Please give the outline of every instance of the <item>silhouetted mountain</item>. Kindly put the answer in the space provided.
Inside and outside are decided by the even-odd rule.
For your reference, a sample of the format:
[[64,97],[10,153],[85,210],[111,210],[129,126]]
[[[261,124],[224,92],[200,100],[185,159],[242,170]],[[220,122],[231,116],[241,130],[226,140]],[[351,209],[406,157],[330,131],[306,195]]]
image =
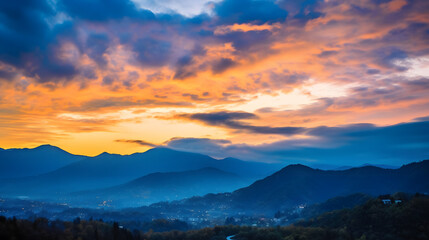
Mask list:
[[250,182],[234,174],[218,170],[210,167],[196,170],[180,172],[158,173],[153,173],[124,184],[110,188],[76,193],[73,194],[72,202],[77,203],[81,206],[88,206],[93,207],[98,204],[103,203],[116,207],[127,207],[147,205],[155,202],[176,200],[210,193],[229,192],[248,185]]
[[51,172],[37,176],[11,180],[2,182],[0,190],[5,196],[24,195],[42,197],[48,197],[54,194],[69,193],[74,191],[78,191],[103,188],[119,185],[145,175],[156,172],[174,172],[195,170],[208,167],[213,167],[220,170],[233,173],[247,179],[256,179],[261,176],[266,176],[279,169],[281,165],[272,164],[249,162],[229,158],[221,160],[217,160],[205,155],[200,154],[177,151],[165,148],[155,148],[142,153],[137,153],[129,155],[122,155],[103,153],[95,157],[88,157]]
[[23,149],[0,149],[0,178],[13,178],[31,176],[37,175],[49,172],[86,158],[86,157],[71,154],[57,147],[49,145],[42,145],[32,149],[25,148]]
[[355,193],[364,193],[374,195],[387,194],[397,192],[429,192],[429,160],[409,164],[397,169],[384,169],[370,166],[366,167],[354,168],[342,171],[326,171],[314,169],[301,165],[291,165],[286,167],[272,175],[256,182],[248,187],[240,189],[234,192],[232,197],[237,206],[242,206],[248,208],[271,209],[278,209],[284,206],[291,206],[304,203],[314,203],[321,202],[333,197],[349,195]]
[[[360,167],[372,166],[387,169],[397,169],[401,166],[397,166],[382,164],[372,164],[366,163],[359,166]],[[338,167],[330,169],[324,169],[327,170],[345,170],[353,168],[357,168],[353,166],[341,166],[339,167]]]
[[204,209],[210,211],[215,211],[220,206],[229,211],[246,212],[273,213],[276,211],[289,208],[303,204],[312,204],[322,202],[334,197],[350,195],[356,193],[360,193],[369,194],[375,196],[398,192],[414,193],[419,192],[425,193],[429,192],[429,159],[421,162],[405,165],[398,169],[384,169],[376,167],[362,167],[339,171],[314,169],[301,165],[290,165],[275,173],[244,188],[239,189],[231,193],[221,194],[209,194],[203,197],[197,197],[172,203],[171,205],[176,208],[197,209]]

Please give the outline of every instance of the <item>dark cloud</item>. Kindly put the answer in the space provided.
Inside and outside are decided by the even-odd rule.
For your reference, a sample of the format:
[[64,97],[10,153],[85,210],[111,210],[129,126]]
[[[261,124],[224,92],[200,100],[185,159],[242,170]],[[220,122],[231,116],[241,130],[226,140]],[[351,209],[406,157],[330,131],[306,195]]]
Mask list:
[[132,72],[128,72],[128,76],[122,81],[122,85],[130,89],[134,84],[140,76],[137,71],[130,71]]
[[334,56],[338,54],[338,51],[335,51],[331,50],[329,51],[323,51],[319,54],[317,56],[321,58],[326,58],[332,56]]
[[139,63],[143,65],[150,66],[160,66],[166,64],[169,60],[171,53],[171,43],[168,41],[146,37],[141,39],[137,40],[133,47],[133,51],[137,54],[136,58]]
[[192,106],[192,104],[188,102],[172,102],[152,100],[141,100],[135,99],[128,97],[111,97],[109,98],[95,99],[85,102],[83,102],[80,106],[76,106],[70,107],[67,110],[76,112],[95,111],[102,109],[111,108],[121,108],[134,107],[143,106],[147,107],[162,106]]
[[116,142],[129,143],[138,144],[142,146],[155,147],[159,145],[155,144],[142,140],[132,140],[122,139],[118,139],[114,141]]
[[276,4],[272,1],[267,0],[225,0],[215,4],[214,13],[219,17],[219,21],[223,24],[242,23],[249,23],[262,24],[268,22],[270,23],[275,22],[280,22],[285,20],[287,16],[287,11],[281,8]]
[[321,126],[314,128],[310,129],[307,133],[308,135],[326,138],[335,138],[346,137],[352,135],[357,132],[362,132],[375,129],[375,125],[371,124],[362,123],[360,124],[355,124],[339,127],[331,127]]
[[287,71],[285,71],[280,73],[274,72],[270,72],[270,82],[273,86],[278,87],[288,87],[288,86],[292,87],[295,85],[303,84],[302,83],[310,78],[308,75],[300,73],[291,73]]
[[57,57],[57,50],[51,45],[58,40],[58,35],[62,33],[65,29],[70,29],[70,25],[67,21],[52,28],[48,23],[48,18],[53,18],[56,13],[48,2],[44,1],[34,1],[30,0],[26,1],[16,0],[18,1],[3,1],[0,4],[0,20],[1,24],[0,31],[0,61],[11,65],[23,71],[27,76],[36,77],[41,82],[46,82],[52,79],[69,79],[74,76],[77,72],[76,68],[71,64],[62,60]]
[[368,69],[366,72],[366,73],[371,75],[374,74],[379,74],[381,71],[377,69]]
[[413,22],[408,25],[404,27],[396,28],[390,31],[384,37],[383,35],[382,41],[391,44],[402,44],[405,42],[411,42],[415,43],[419,45],[427,45],[429,42],[427,39],[429,36],[429,24],[425,23],[417,22]]
[[[401,123],[395,125],[379,127],[369,124],[360,124],[338,127],[318,127],[309,132],[317,136],[317,138],[311,138],[292,140],[285,140],[267,144],[256,145],[236,144],[207,139],[172,139],[167,143],[169,147],[195,152],[209,154],[217,152],[222,154],[223,157],[230,156],[247,160],[266,161],[270,162],[273,161],[283,162],[287,164],[300,162],[308,165],[319,164],[324,164],[342,166],[358,166],[366,163],[375,164],[385,164],[397,166],[411,162],[429,159],[429,122],[427,117],[416,119],[416,122]],[[193,144],[197,144],[198,148],[191,147]]]
[[102,81],[103,85],[111,85],[117,80],[117,76],[113,75],[108,75],[104,76]]
[[155,18],[155,15],[151,11],[139,9],[136,6],[132,1],[128,0],[93,0],[89,1],[83,0],[61,0],[59,5],[67,14],[73,18],[76,18],[93,21],[103,21],[115,19],[132,18],[147,20],[151,20]]
[[219,39],[225,42],[231,42],[233,46],[237,52],[242,54],[246,54],[251,53],[248,51],[254,50],[258,50],[258,47],[264,46],[267,53],[269,53],[271,42],[272,44],[273,39],[271,39],[272,35],[272,32],[267,30],[260,31],[253,31],[241,32],[237,31],[228,33],[220,36]]
[[196,152],[212,156],[213,157],[217,157],[221,158],[223,157],[227,157],[227,155],[223,155],[224,146],[232,143],[228,140],[219,139],[199,138],[185,138],[177,137],[171,139],[164,143],[167,147],[185,151]]
[[305,130],[305,128],[297,127],[278,127],[260,126],[256,126],[244,123],[239,120],[243,120],[254,119],[258,118],[255,114],[244,112],[214,112],[210,113],[204,113],[186,114],[178,115],[178,117],[184,118],[192,120],[196,120],[204,123],[208,125],[225,127],[236,130],[242,130],[262,134],[269,134],[292,135],[303,133]]
[[223,72],[227,70],[227,69],[232,67],[237,64],[231,59],[229,58],[221,58],[221,59],[214,63],[214,64],[212,67],[212,71],[214,74],[218,74]]
[[0,81],[5,81],[9,82],[12,81],[17,78],[18,75],[14,70],[10,69],[0,69]]
[[181,95],[185,97],[190,97],[192,100],[197,101],[204,101],[208,99],[202,98],[198,95],[196,94],[185,93]]
[[107,34],[91,34],[87,39],[86,44],[87,50],[86,52],[88,55],[90,57],[101,66],[105,66],[107,63],[107,59],[103,56],[109,46],[110,42],[108,37]]
[[178,59],[176,66],[176,70],[173,78],[176,79],[185,79],[189,77],[197,75],[196,74],[195,69],[191,68],[192,64],[194,63],[193,58],[191,55],[186,55]]
[[98,75],[97,75],[95,67],[87,66],[83,66],[80,71],[81,74],[84,78],[89,79],[97,79],[98,77]]
[[245,112],[214,112],[212,113],[202,113],[188,114],[180,115],[180,116],[188,118],[202,121],[211,125],[220,125],[225,123],[226,122],[239,120],[248,119],[254,119],[258,117],[254,114]]
[[[325,8],[334,6],[342,1],[300,0],[294,1],[282,0],[278,1],[264,0],[225,0],[213,4],[214,15],[202,14],[189,18],[176,13],[156,14],[138,7],[130,0],[60,0],[56,1],[44,0],[18,0],[0,2],[0,62],[13,66],[17,73],[34,78],[41,83],[66,81],[74,79],[81,81],[97,79],[96,68],[104,67],[108,64],[106,56],[119,42],[135,56],[136,64],[153,67],[168,66],[174,68],[174,79],[184,79],[195,76],[201,71],[211,70],[215,73],[221,73],[243,59],[252,62],[274,52],[273,43],[291,37],[298,37],[302,34],[293,28],[312,19],[323,16]],[[351,4],[350,16],[374,18],[374,23],[382,28],[394,24],[398,26],[387,34],[373,39],[366,39],[353,46],[345,44],[340,56],[346,55],[343,60],[367,60],[380,66],[382,72],[386,68],[403,71],[408,68],[396,64],[396,60],[403,60],[409,57],[423,56],[429,52],[429,25],[421,21],[409,18],[414,13],[424,12],[427,8],[427,1],[412,1],[394,14],[383,14],[378,7],[370,8],[359,7]],[[219,26],[240,23],[258,24],[282,22],[287,20],[288,30],[234,31],[223,34],[213,34]],[[215,63],[212,59],[194,62],[195,56],[204,56],[206,52],[205,45],[231,43],[234,48],[234,58],[224,58]],[[63,43],[70,43],[76,47],[78,56],[87,56],[96,62],[98,66],[83,66],[82,61],[61,57],[61,48]],[[188,41],[187,48],[175,45],[174,36],[180,36],[184,41]],[[324,51],[317,56],[325,58],[335,55],[335,51]],[[376,70],[364,68],[368,74],[374,74]],[[132,86],[132,81],[126,81],[122,84],[127,87]],[[400,19],[411,19],[403,23]],[[340,21],[326,24],[340,24]],[[331,45],[336,48],[341,46]]]
[[429,122],[429,116],[425,116],[423,117],[415,118],[414,121],[421,122],[427,122],[425,121]]
[[408,69],[402,66],[398,66],[394,61],[406,59],[408,55],[405,51],[396,47],[382,47],[384,48],[379,48],[374,51],[374,55],[376,58],[376,62],[383,67],[394,68],[400,71],[404,71]]
[[429,78],[419,78],[421,79],[417,79],[403,82],[402,84],[410,88],[415,91],[424,90],[429,89]]

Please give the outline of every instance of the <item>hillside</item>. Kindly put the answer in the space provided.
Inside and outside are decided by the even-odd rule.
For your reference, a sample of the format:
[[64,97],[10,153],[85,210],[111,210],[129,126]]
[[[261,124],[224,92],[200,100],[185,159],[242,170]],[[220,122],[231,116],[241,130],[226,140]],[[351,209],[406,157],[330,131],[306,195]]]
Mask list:
[[105,201],[109,206],[120,207],[127,207],[147,205],[155,202],[176,200],[195,196],[204,195],[210,193],[229,192],[242,187],[246,186],[251,183],[250,181],[231,173],[229,173],[210,167],[196,170],[180,172],[158,173],[153,173],[121,185],[105,189],[73,193],[71,202],[83,206],[97,207],[97,205]]
[[305,205],[323,202],[331,198],[359,193],[368,194],[374,196],[398,192],[414,193],[419,192],[425,193],[429,192],[429,160],[405,165],[398,169],[384,169],[376,167],[363,167],[337,171],[329,171],[314,169],[301,165],[290,165],[271,175],[248,186],[227,194],[209,194],[203,197],[197,197],[170,204],[176,209],[184,208],[189,209],[205,209],[216,213],[218,208],[221,206],[231,212],[242,212],[250,214],[257,213],[267,215],[273,214],[277,211],[295,207],[299,205]]
[[266,210],[306,203],[314,203],[321,202],[333,197],[349,195],[355,193],[364,193],[372,195],[378,195],[399,192],[408,192],[412,193],[429,191],[429,159],[418,163],[414,163],[403,166],[398,169],[384,169],[376,167],[363,167],[350,169],[342,171],[326,171],[314,169],[301,165],[291,165],[262,180],[257,181],[248,187],[240,189],[234,192],[232,196],[234,203],[240,207],[266,209]]

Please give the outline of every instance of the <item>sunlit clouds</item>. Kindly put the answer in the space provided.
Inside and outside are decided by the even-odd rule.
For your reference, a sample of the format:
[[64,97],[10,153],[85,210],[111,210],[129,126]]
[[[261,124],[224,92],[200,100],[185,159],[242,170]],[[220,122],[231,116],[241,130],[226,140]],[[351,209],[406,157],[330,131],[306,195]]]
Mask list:
[[[79,1],[60,0],[56,1],[5,2],[0,5],[0,148],[33,147],[47,142],[78,154],[95,155],[105,151],[127,154],[162,145],[195,151],[199,149],[185,147],[186,139],[211,148],[205,152],[214,155],[214,149],[227,149],[233,156],[240,157],[240,151],[253,152],[259,149],[252,157],[243,153],[243,158],[269,158],[271,152],[293,145],[314,147],[323,145],[321,139],[331,139],[329,131],[314,135],[314,129],[322,127],[330,128],[365,123],[381,128],[398,124],[429,115],[429,2],[424,0],[294,1],[241,1],[229,0],[209,2],[139,1]],[[277,154],[274,160],[283,160]]]

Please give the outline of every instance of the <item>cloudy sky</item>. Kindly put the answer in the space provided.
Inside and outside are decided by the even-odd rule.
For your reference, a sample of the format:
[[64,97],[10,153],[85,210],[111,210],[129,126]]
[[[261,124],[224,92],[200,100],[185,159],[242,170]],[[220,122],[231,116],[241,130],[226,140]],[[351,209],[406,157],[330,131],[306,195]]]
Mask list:
[[378,163],[396,165],[429,157],[429,0],[220,0],[216,1],[174,0],[17,0],[0,2],[0,148],[34,147],[48,142],[75,154],[96,155],[104,151],[123,154],[143,151],[156,146],[166,146],[177,149],[203,153],[219,158],[229,156],[255,161],[317,163],[343,165],[356,165],[364,163]]

